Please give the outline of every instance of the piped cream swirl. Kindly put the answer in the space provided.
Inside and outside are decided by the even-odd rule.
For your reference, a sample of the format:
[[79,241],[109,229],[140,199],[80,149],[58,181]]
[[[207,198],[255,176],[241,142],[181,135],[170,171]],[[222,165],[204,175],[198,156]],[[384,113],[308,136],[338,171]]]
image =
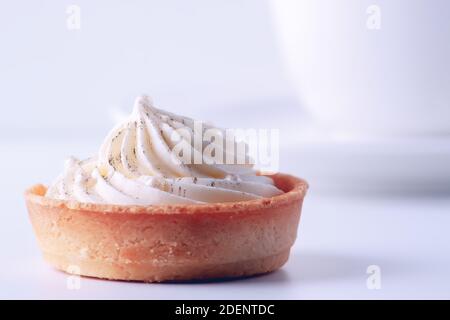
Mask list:
[[[110,131],[103,143],[97,156],[81,161],[70,157],[66,162],[64,170],[48,190],[46,196],[50,198],[91,203],[100,203],[130,205],[212,203],[250,200],[277,195],[283,192],[273,185],[272,179],[257,175],[252,166],[248,164],[227,164],[219,163],[205,154],[203,141],[198,145],[193,138],[197,126],[193,119],[180,116],[155,108],[146,96],[136,98],[134,109],[130,116]],[[201,157],[202,161],[198,163],[184,160],[175,150],[189,151],[190,158]],[[226,157],[236,159],[237,155],[227,150],[221,144],[215,144],[214,148]],[[224,130],[203,124],[201,135],[206,130],[214,130],[217,135],[224,135]]]

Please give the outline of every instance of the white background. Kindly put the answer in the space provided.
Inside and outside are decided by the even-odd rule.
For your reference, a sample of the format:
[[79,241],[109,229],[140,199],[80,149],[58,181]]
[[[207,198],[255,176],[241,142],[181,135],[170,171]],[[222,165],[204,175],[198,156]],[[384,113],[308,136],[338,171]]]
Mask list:
[[146,93],[154,97],[155,103],[165,108],[199,117],[207,114],[212,115],[214,109],[230,107],[259,109],[254,104],[284,97],[288,92],[288,87],[279,67],[279,60],[269,20],[268,6],[260,1],[215,1],[195,0],[190,2],[169,0],[161,1],[77,1],[81,11],[81,30],[69,31],[66,27],[68,1],[19,1],[3,6],[0,15],[2,50],[0,86],[9,90],[2,90],[1,105],[8,109],[8,117],[2,117],[0,123],[2,130],[25,128],[39,135],[43,130],[64,129],[58,134],[66,134],[70,131],[88,135],[95,130],[101,135],[111,127],[108,121],[109,109],[116,108],[128,113],[135,95]]
[[[449,298],[450,237],[448,233],[450,222],[449,173],[450,144],[447,136],[402,137],[366,140],[332,136],[312,126],[308,115],[297,101],[291,85],[286,76],[269,5],[264,1],[171,1],[17,1],[2,4],[0,12],[0,109],[0,131],[2,222],[0,226],[0,298],[136,298],[140,299],[189,298],[287,298]],[[67,276],[50,268],[42,261],[27,215],[22,195],[26,187],[38,182],[49,183],[59,172],[66,157],[71,154],[83,158],[94,153],[117,116],[130,112],[134,97],[142,93],[150,94],[158,106],[168,110],[230,127],[277,128],[281,132],[280,170],[304,177],[312,184],[305,202],[298,238],[289,261],[283,269],[269,275],[237,281],[187,284],[141,284],[81,279],[81,290],[68,290]],[[76,3],[81,9],[81,30],[71,31],[66,28],[66,6]],[[366,268],[376,264],[381,268],[381,290],[368,290]]]

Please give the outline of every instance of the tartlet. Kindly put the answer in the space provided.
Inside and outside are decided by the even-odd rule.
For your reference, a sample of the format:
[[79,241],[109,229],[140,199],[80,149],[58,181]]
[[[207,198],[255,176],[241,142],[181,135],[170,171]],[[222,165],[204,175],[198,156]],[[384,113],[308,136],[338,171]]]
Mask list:
[[30,219],[45,260],[57,269],[70,273],[77,273],[84,276],[108,279],[153,282],[238,277],[267,273],[283,266],[288,259],[290,250],[296,238],[303,200],[308,187],[304,180],[285,174],[271,175],[275,185],[285,193],[273,197],[239,202],[140,206],[136,205],[110,205],[51,199],[45,196],[47,188],[42,185],[36,185],[27,190],[25,196]]

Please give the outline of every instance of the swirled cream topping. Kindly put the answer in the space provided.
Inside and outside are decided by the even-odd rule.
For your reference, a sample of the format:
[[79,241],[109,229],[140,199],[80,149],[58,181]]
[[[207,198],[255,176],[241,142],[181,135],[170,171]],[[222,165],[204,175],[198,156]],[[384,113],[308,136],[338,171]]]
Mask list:
[[[154,107],[149,98],[144,96],[136,99],[134,110],[130,116],[110,131],[96,156],[82,161],[72,157],[67,160],[63,172],[49,188],[46,196],[53,199],[74,200],[81,202],[131,205],[176,204],[209,203],[241,201],[274,196],[282,193],[269,177],[259,176],[250,164],[245,161],[238,162],[237,142],[233,142],[233,148],[225,148],[223,143],[218,143],[225,135],[225,130],[202,124],[201,129],[195,120],[167,112]],[[207,145],[201,137],[205,135],[216,137]],[[231,165],[228,161],[217,161],[218,158],[235,160]],[[200,142],[194,137],[200,133]]]

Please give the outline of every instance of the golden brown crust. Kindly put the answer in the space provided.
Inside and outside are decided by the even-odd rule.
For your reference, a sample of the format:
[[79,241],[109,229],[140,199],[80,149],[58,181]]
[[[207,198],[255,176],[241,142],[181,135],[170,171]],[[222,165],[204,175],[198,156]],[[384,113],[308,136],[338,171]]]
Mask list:
[[51,199],[44,197],[46,189],[43,185],[37,185],[26,191],[25,196],[30,218],[45,259],[58,269],[83,275],[111,279],[149,281],[185,280],[205,278],[230,277],[257,274],[272,271],[282,266],[287,260],[290,248],[295,241],[302,203],[307,189],[307,182],[289,175],[277,174],[272,176],[275,184],[286,193],[274,197],[241,202],[191,205],[129,206],[89,204]]

